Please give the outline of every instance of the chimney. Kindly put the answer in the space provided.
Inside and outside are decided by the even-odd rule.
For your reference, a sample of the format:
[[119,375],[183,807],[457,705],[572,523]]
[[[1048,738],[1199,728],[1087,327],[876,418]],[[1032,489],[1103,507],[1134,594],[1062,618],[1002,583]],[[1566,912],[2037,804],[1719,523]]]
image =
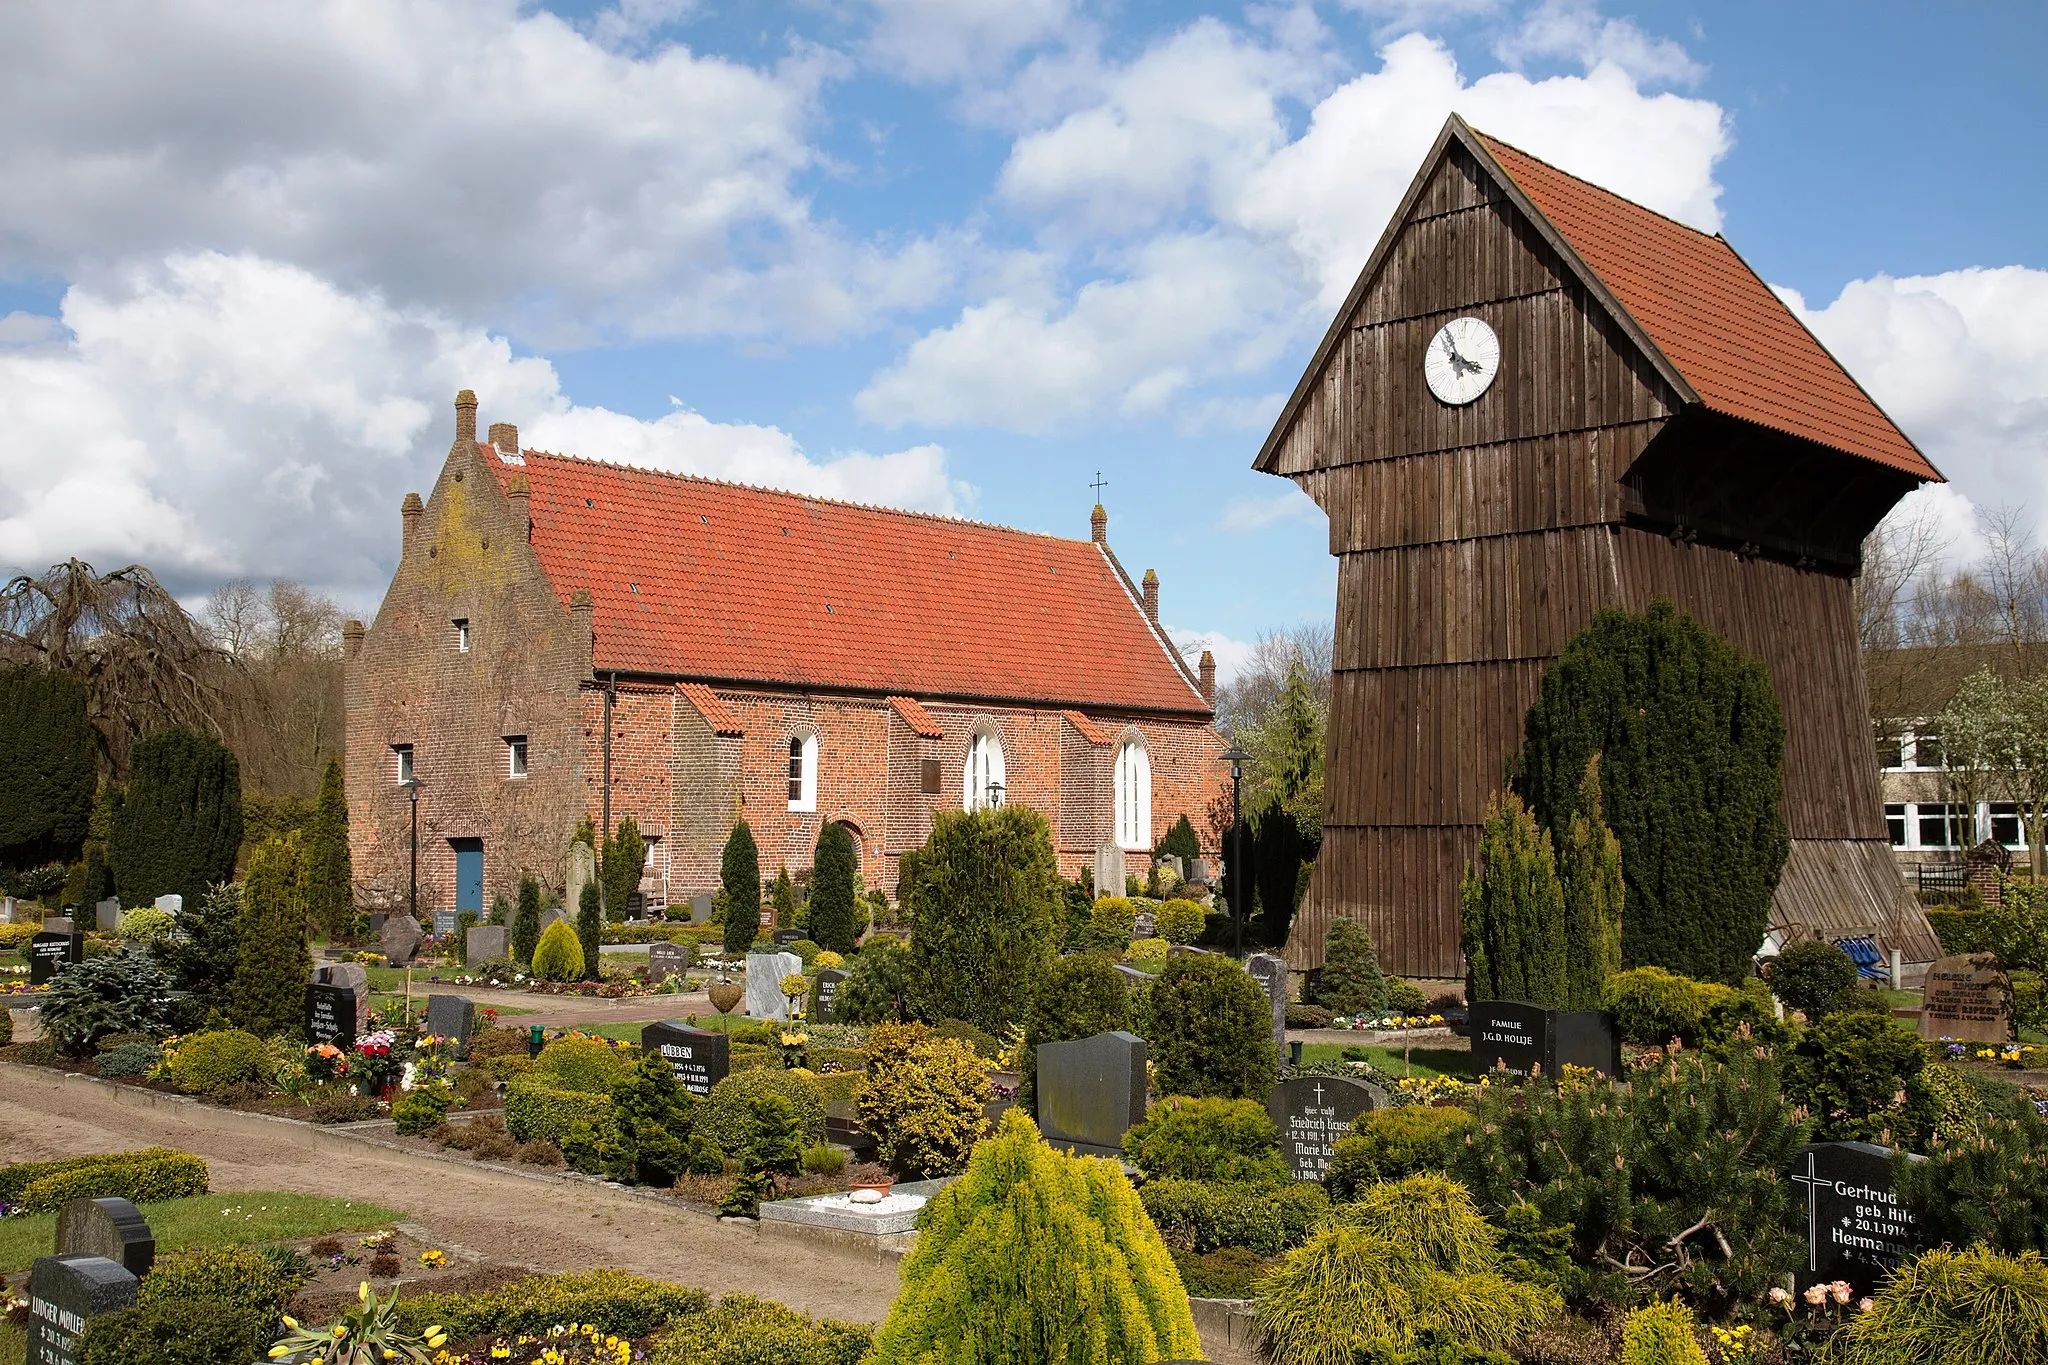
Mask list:
[[1098,544],[1106,544],[1107,514],[1102,504],[1098,503],[1093,508],[1090,521],[1092,542]]
[[456,420],[456,442],[474,442],[476,437],[476,417],[478,404],[474,391],[467,389],[460,390],[455,398]]
[[1216,662],[1212,652],[1204,649],[1200,657],[1198,666],[1199,680],[1199,691],[1204,698],[1213,708],[1215,701],[1216,675]]
[[401,551],[402,557],[409,552],[423,508],[422,500],[416,492],[408,492],[402,502],[402,542]]
[[573,636],[578,645],[581,674],[585,679],[593,676],[593,638],[594,604],[592,595],[587,588],[578,588],[572,595],[570,607]]
[[[530,516],[530,483],[525,475],[517,475],[508,483],[507,492],[513,512],[516,531],[524,539],[530,540],[532,523]],[[501,426],[492,427],[493,444],[497,446],[497,434]],[[506,447],[499,445],[500,451]]]
[[352,661],[358,656],[365,636],[365,626],[360,620],[351,619],[345,621],[342,626],[342,637],[345,661]]
[[1144,612],[1148,620],[1156,626],[1159,619],[1159,581],[1155,570],[1147,568],[1142,581],[1142,603]]
[[488,430],[489,443],[502,454],[516,456],[520,454],[519,433],[516,425],[500,422],[491,424]]

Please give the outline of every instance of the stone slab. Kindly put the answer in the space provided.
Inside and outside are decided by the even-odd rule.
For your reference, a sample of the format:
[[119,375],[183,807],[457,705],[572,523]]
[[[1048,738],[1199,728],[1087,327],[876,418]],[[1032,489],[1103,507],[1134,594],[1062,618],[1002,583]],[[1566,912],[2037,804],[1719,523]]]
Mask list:
[[510,947],[509,929],[501,924],[470,927],[465,938],[466,961],[471,964],[478,964],[494,959],[509,959]]
[[154,904],[155,908],[175,915],[182,913],[183,905],[183,897],[181,893],[172,893],[156,897]]
[[571,907],[580,907],[583,887],[594,882],[597,874],[595,853],[588,844],[577,841],[571,844],[569,851],[564,904]]
[[796,954],[785,952],[749,953],[746,959],[746,983],[745,1010],[748,1015],[757,1019],[772,1019],[783,1021],[788,1020],[788,1000],[782,995],[779,982],[785,976],[802,971],[802,961]]
[[1126,894],[1127,880],[1123,850],[1113,843],[1104,843],[1097,846],[1094,857],[1094,877],[1095,893],[1098,899],[1105,897],[1121,897]]
[[823,969],[816,974],[815,996],[816,1000],[815,1021],[821,1023],[837,1023],[835,1015],[837,994],[849,974],[839,969]]
[[1261,985],[1267,995],[1271,1012],[1271,1023],[1276,1055],[1283,1058],[1286,1054],[1286,1012],[1289,990],[1288,968],[1285,960],[1277,955],[1268,953],[1255,953],[1246,958],[1245,968]]
[[954,1180],[954,1176],[936,1179],[895,1184],[882,1205],[852,1205],[845,1192],[766,1202],[759,1207],[762,1223],[775,1222],[864,1234],[877,1237],[912,1231],[929,1200]]
[[1923,1005],[1918,1028],[1923,1039],[2000,1043],[2013,1040],[2013,995],[2010,981],[1992,953],[1943,956],[1928,967],[1923,986]]
[[1105,1156],[1120,1151],[1124,1133],[1144,1117],[1147,1097],[1146,1046],[1144,1040],[1128,1032],[1114,1031],[1079,1040],[1040,1044],[1037,1049],[1036,1100],[1040,1133],[1053,1145]]
[[110,897],[98,903],[95,907],[95,926],[98,931],[104,933],[112,933],[117,930],[122,911],[121,903],[118,898]]
[[729,1038],[722,1032],[700,1029],[679,1020],[664,1020],[647,1025],[643,1030],[641,1044],[643,1051],[654,1048],[668,1061],[678,1083],[700,1098],[729,1073]]
[[145,1275],[155,1262],[155,1236],[140,1210],[125,1197],[77,1198],[66,1202],[58,1212],[55,1236],[55,1254],[59,1257],[78,1255],[103,1257],[119,1264],[137,1277]]
[[35,1260],[30,1276],[27,1365],[76,1365],[78,1340],[91,1318],[135,1305],[140,1279],[115,1261],[98,1255],[48,1256]]
[[452,994],[429,994],[427,1001],[425,1022],[428,1032],[454,1040],[454,1056],[459,1059],[466,1058],[468,1041],[474,1029],[476,1008],[473,1001],[465,996]]

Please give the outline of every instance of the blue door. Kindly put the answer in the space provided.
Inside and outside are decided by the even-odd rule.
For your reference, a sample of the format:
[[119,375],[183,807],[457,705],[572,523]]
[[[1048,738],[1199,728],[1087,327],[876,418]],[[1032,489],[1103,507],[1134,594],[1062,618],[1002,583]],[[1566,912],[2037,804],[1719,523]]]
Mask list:
[[456,894],[455,907],[457,912],[472,911],[481,915],[483,908],[483,884],[484,876],[483,847],[481,839],[455,839],[450,841],[456,856]]

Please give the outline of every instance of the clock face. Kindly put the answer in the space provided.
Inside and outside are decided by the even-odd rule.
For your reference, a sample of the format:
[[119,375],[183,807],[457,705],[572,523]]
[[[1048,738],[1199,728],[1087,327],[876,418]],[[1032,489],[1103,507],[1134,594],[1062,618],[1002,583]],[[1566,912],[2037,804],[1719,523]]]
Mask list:
[[1424,361],[1424,374],[1431,392],[1446,405],[1459,406],[1473,402],[1487,390],[1498,372],[1500,356],[1499,341],[1492,329],[1478,317],[1465,316],[1448,321],[1431,339]]

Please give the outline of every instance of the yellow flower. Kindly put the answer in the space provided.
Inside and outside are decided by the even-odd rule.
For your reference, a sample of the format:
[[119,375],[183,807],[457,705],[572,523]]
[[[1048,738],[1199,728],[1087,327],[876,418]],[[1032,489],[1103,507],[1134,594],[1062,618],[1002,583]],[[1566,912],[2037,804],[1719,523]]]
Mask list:
[[358,1292],[359,1302],[366,1301],[369,1297],[369,1286],[367,1280],[359,1282],[359,1290]]
[[268,1354],[268,1359],[278,1359],[289,1353],[290,1349],[287,1345],[280,1344],[271,1348]]
[[344,1325],[338,1324],[332,1328],[332,1334],[335,1339],[339,1340],[345,1338],[348,1333],[348,1328]]
[[289,1329],[295,1330],[299,1328],[299,1323],[291,1315],[285,1315],[282,1319],[284,1326]]

